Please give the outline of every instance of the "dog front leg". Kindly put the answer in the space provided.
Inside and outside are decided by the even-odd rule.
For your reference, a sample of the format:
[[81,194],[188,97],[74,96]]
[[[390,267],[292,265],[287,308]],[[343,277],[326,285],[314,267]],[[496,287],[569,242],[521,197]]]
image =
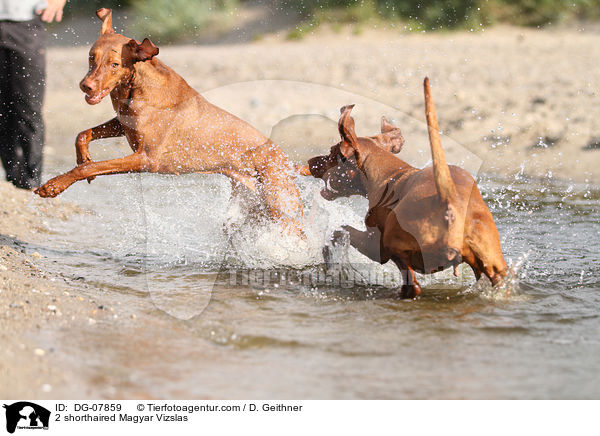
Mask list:
[[[123,136],[124,134],[124,130],[119,120],[116,117],[100,125],[83,131],[78,134],[75,142],[77,165],[92,161],[89,151],[89,145],[92,140]],[[94,177],[87,178],[89,183],[95,178]]]
[[58,176],[50,180],[33,192],[43,197],[55,197],[77,181],[100,175],[117,174],[140,172],[150,171],[151,165],[146,155],[139,152],[134,153],[134,154],[121,158],[97,162],[88,162],[78,166],[66,173]]
[[381,243],[381,233],[378,228],[371,228],[366,231],[361,231],[350,226],[344,225],[341,230],[335,231],[332,237],[332,242],[335,246],[346,231],[349,235],[350,239],[350,244],[362,254],[374,261],[382,264],[387,262],[389,258],[385,253]]
[[400,294],[400,298],[405,299],[413,299],[417,297],[421,294],[422,290],[420,285],[416,279],[416,275],[414,270],[411,265],[409,258],[403,256],[402,259],[393,259],[399,269],[403,277],[404,282],[401,288]]
[[[334,231],[331,237],[331,242],[334,247],[340,244],[347,234],[349,235],[350,245],[356,249],[365,256],[374,261],[382,264],[387,262],[389,258],[384,252],[381,243],[381,232],[376,228],[365,231],[361,231],[350,226],[344,225],[341,230]],[[330,247],[326,245],[322,248],[322,253],[326,264],[330,265],[332,260],[332,253]]]

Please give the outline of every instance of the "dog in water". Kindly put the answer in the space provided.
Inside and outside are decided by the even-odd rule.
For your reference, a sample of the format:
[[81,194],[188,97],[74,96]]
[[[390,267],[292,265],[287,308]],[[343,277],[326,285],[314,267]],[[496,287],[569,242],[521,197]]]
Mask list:
[[354,105],[342,107],[338,125],[341,141],[332,147],[328,155],[312,157],[308,162],[308,169],[313,176],[324,180],[325,187],[320,194],[328,200],[355,195],[367,196],[369,208],[365,218],[366,232],[347,226],[333,233],[332,243],[337,244],[347,233],[353,247],[369,258],[382,264],[392,260],[405,275],[405,282],[401,290],[402,298],[413,298],[422,293],[414,272],[429,274],[453,266],[457,275],[457,266],[463,262],[470,265],[478,280],[484,273],[495,286],[507,275],[507,266],[502,254],[498,232],[492,216],[479,191],[475,181],[469,173],[459,167],[446,164],[428,78],[424,82],[426,115],[433,165],[422,169],[417,169],[395,156],[390,149],[377,137],[358,137],[355,132],[354,121],[350,114]]
[[[183,78],[157,58],[159,50],[148,38],[140,42],[116,33],[112,26],[112,10],[104,8],[96,12],[102,22],[100,36],[89,51],[89,70],[79,85],[89,105],[98,104],[104,97],[109,96],[117,116],[103,124],[83,131],[76,138],[77,166],[68,172],[53,178],[34,192],[43,197],[55,197],[75,182],[86,179],[91,182],[98,175],[144,172],[175,174],[198,172],[223,174],[230,177],[235,187],[244,186],[256,192],[270,217],[297,235],[304,236],[299,219],[302,215],[302,205],[299,192],[292,177],[294,167],[281,149],[251,125],[209,102],[187,84]],[[89,143],[94,140],[125,135],[134,153],[121,158],[97,162],[93,161],[89,151]]]

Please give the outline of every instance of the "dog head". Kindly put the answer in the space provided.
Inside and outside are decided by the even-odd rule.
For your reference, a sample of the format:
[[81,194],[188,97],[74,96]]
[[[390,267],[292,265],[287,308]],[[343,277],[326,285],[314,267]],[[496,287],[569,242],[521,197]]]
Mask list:
[[362,179],[363,177],[357,165],[355,156],[346,158],[340,150],[342,143],[332,146],[328,155],[318,156],[312,158],[308,160],[308,166],[310,173],[313,177],[322,179],[325,183],[325,187],[321,191],[321,196],[327,200],[334,200],[340,197],[348,197],[354,195],[366,195],[366,189]]
[[322,179],[325,183],[325,188],[321,190],[321,195],[328,200],[355,195],[366,195],[365,177],[361,167],[368,149],[368,143],[374,144],[381,149],[397,154],[401,149],[404,142],[400,129],[390,123],[386,118],[382,116],[381,133],[373,136],[357,138],[354,129],[354,119],[349,115],[354,105],[341,107],[341,115],[338,123],[338,127],[342,141],[331,147],[329,155],[317,156],[308,160],[308,170],[313,177]]
[[80,89],[86,94],[85,99],[88,104],[93,105],[98,103],[116,87],[129,81],[133,73],[133,67],[135,63],[150,60],[159,53],[159,49],[146,37],[141,44],[135,40],[116,33],[112,26],[112,10],[103,7],[96,12],[102,23],[99,37],[90,50],[89,55],[89,71],[80,83]]

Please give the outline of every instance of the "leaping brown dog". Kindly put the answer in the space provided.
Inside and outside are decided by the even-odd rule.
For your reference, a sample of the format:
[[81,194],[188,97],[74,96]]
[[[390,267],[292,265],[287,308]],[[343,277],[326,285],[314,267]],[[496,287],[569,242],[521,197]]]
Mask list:
[[[97,15],[102,21],[100,36],[89,52],[89,71],[79,85],[87,102],[93,106],[109,94],[117,116],[105,123],[79,133],[76,142],[77,167],[52,179],[34,191],[42,197],[55,197],[77,181],[86,179],[91,182],[97,175],[143,172],[174,174],[197,172],[223,174],[231,178],[235,187],[246,186],[260,195],[270,217],[281,222],[294,233],[304,235],[298,219],[302,213],[300,195],[291,175],[293,168],[287,156],[271,141],[248,123],[213,105],[187,84],[183,78],[156,58],[160,50],[147,38],[142,43],[114,32],[112,25],[112,10],[104,8],[97,11]],[[93,162],[89,152],[89,143],[94,140],[125,135],[134,153],[122,158],[98,162]]]
[[499,236],[492,216],[482,197],[472,176],[460,167],[447,165],[441,141],[428,78],[424,82],[426,115],[433,165],[423,169],[417,169],[392,154],[379,137],[356,137],[354,121],[350,114],[353,105],[342,107],[338,126],[342,141],[332,147],[329,155],[311,158],[307,163],[312,176],[325,180],[326,187],[320,193],[327,200],[353,195],[363,195],[369,199],[369,209],[365,219],[367,230],[363,232],[349,226],[343,226],[344,231],[335,231],[332,239],[334,244],[348,232],[352,246],[367,257],[382,264],[392,260],[405,275],[401,293],[402,298],[413,298],[421,293],[421,288],[415,277],[415,272],[431,273],[453,266],[456,276],[458,264],[465,262],[470,265],[478,280],[484,273],[495,286],[507,275],[507,267],[501,251]]

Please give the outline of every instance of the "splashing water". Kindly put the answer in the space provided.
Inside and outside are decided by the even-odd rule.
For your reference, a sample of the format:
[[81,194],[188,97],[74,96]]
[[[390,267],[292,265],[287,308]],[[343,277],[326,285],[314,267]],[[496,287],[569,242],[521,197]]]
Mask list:
[[[72,189],[63,196],[89,209],[93,213],[73,218],[77,222],[74,232],[72,223],[68,224],[70,231],[59,227],[55,230],[64,237],[62,244],[83,248],[125,264],[130,273],[134,270],[148,277],[147,287],[156,288],[150,279],[154,271],[171,272],[167,280],[159,280],[168,288],[174,287],[170,282],[180,273],[196,275],[204,273],[211,274],[233,269],[296,270],[314,272],[323,267],[322,249],[329,241],[332,232],[345,224],[364,229],[364,214],[368,206],[366,198],[354,197],[330,202],[320,197],[321,182],[310,178],[297,179],[305,208],[304,225],[306,240],[284,233],[279,224],[250,219],[247,214],[248,204],[242,201],[232,201],[230,182],[226,177],[213,175],[161,176],[136,175],[111,179],[111,186],[105,186],[106,181],[82,187],[87,192],[83,195]],[[346,243],[334,249],[334,262],[345,276],[351,275],[355,286],[381,286],[381,274],[396,278],[387,282],[388,287],[402,285],[397,268],[392,263],[382,266],[370,261]],[[451,288],[474,282],[469,267],[464,267],[456,280],[450,270],[434,275],[419,275],[419,280],[426,285],[439,284]],[[518,273],[511,278],[511,288],[514,295],[518,286]],[[488,281],[480,281],[476,288],[478,292],[491,287]],[[197,284],[200,289],[208,285],[200,280]]]
[[[501,287],[492,288],[487,278],[475,283],[470,267],[463,264],[456,279],[451,270],[419,277],[424,290],[420,300],[397,300],[397,288],[401,283],[394,265],[377,265],[347,246],[335,247],[335,268],[324,268],[321,250],[332,232],[345,223],[362,229],[367,200],[356,197],[328,202],[320,197],[320,181],[307,178],[297,179],[305,207],[306,241],[283,235],[279,226],[248,221],[243,204],[230,203],[230,182],[223,176],[113,176],[75,185],[63,194],[64,199],[78,204],[89,213],[76,215],[66,223],[54,222],[46,248],[35,248],[52,261],[48,266],[68,278],[83,277],[93,299],[97,294],[138,314],[135,327],[113,321],[92,335],[70,333],[66,344],[103,349],[102,356],[94,354],[98,366],[122,365],[137,375],[131,389],[155,396],[183,395],[188,396],[306,396],[318,398],[423,397],[517,398],[598,397],[600,389],[591,375],[597,373],[598,365],[600,233],[597,217],[600,192],[591,187],[528,179],[520,173],[513,179],[480,178],[479,185],[497,223],[506,259],[512,270]],[[152,343],[153,355],[141,353],[135,342]],[[127,352],[109,345],[121,338],[130,344]],[[121,336],[130,328],[136,327],[136,339]],[[85,374],[90,357],[76,370]],[[451,383],[448,374],[464,375]],[[351,388],[338,380],[352,380]],[[167,332],[177,331],[177,341]]]

